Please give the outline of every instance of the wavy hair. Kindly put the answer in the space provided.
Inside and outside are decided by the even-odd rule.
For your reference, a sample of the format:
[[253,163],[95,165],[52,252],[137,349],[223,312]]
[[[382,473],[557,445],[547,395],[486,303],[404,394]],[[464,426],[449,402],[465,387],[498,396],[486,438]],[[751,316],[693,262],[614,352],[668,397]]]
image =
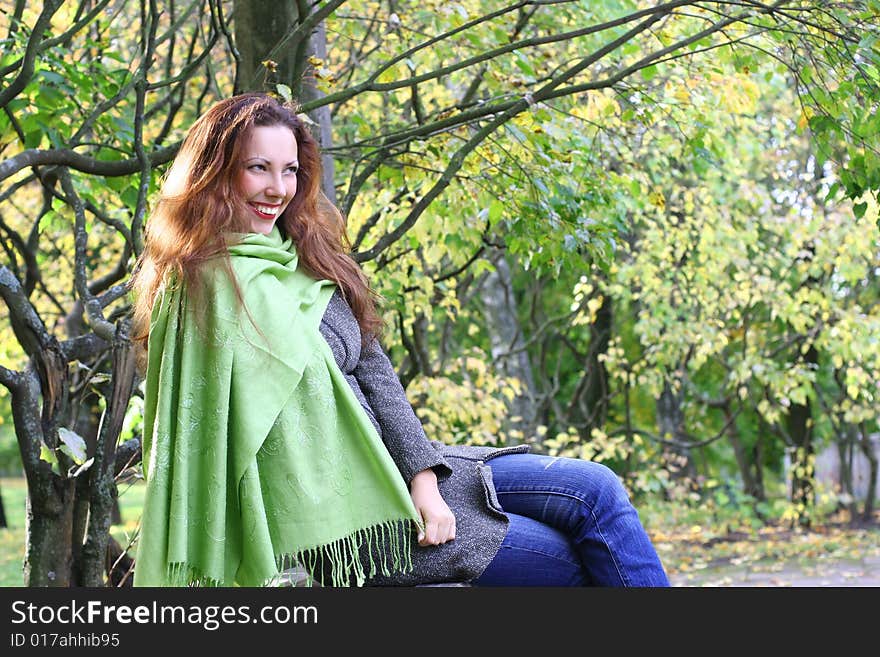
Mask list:
[[236,172],[244,137],[253,126],[287,126],[293,133],[297,142],[299,164],[296,193],[277,221],[279,230],[294,241],[301,264],[314,278],[335,281],[352,309],[365,339],[378,334],[382,323],[376,309],[376,296],[359,266],[349,255],[350,247],[342,215],[321,191],[321,156],[315,139],[298,115],[296,106],[282,102],[267,94],[247,93],[219,101],[193,123],[163,181],[158,200],[146,223],[144,250],[136,264],[131,286],[134,291],[133,334],[136,345],[145,349],[148,338],[150,318],[157,292],[167,280],[184,281],[192,291],[199,268],[205,261],[218,256],[223,257],[231,276],[228,258],[228,240],[231,233],[248,233],[250,228],[244,196],[236,187]]

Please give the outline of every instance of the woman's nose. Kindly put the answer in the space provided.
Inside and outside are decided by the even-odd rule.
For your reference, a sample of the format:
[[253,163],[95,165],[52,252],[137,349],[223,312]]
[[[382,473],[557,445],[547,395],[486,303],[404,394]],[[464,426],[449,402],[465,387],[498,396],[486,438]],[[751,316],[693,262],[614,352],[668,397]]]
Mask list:
[[285,189],[283,179],[280,172],[274,172],[269,174],[269,178],[265,192],[269,196],[283,197],[285,194]]

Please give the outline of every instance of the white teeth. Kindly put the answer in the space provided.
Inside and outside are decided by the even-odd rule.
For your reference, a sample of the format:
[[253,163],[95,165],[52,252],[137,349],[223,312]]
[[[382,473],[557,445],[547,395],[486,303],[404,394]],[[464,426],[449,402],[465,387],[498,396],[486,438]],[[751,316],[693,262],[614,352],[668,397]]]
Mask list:
[[256,209],[262,213],[270,215],[276,215],[278,211],[278,207],[265,206],[256,204],[253,204]]

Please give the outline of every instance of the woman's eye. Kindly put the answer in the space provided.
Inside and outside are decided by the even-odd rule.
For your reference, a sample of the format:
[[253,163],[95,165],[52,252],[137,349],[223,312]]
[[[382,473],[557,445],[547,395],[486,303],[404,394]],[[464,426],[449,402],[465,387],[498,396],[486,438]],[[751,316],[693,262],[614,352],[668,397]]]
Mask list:
[[262,171],[265,170],[265,166],[261,164],[254,164],[249,167],[252,170]]
[[288,167],[287,171],[292,174],[297,174],[299,169],[299,168],[295,166],[293,167]]

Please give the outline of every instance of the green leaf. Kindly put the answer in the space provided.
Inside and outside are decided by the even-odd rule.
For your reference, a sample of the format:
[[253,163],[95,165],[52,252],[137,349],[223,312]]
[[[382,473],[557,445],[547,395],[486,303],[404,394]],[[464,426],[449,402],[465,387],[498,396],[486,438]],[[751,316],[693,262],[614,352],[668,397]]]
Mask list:
[[48,463],[55,463],[57,459],[54,450],[50,449],[43,443],[41,443],[40,459]]
[[121,193],[121,198],[125,206],[133,210],[137,205],[139,194],[138,187],[130,186]]
[[41,220],[41,225],[54,231],[60,231],[69,227],[69,223],[66,217],[62,213],[52,209],[45,213]]
[[860,219],[864,216],[868,205],[865,201],[861,203],[857,203],[853,205],[853,210],[855,217]]
[[55,451],[49,448],[43,443],[41,443],[40,459],[45,462],[50,464],[53,472],[60,475],[60,469]]
[[813,81],[812,70],[809,66],[804,66],[801,70],[800,76],[802,81],[805,85],[809,85]]
[[497,199],[493,199],[490,203],[488,211],[488,217],[491,223],[494,224],[501,218],[504,209],[504,205],[501,201]]
[[63,427],[59,429],[59,438],[63,444],[59,446],[59,449],[70,457],[76,463],[81,464],[86,460],[87,452],[86,444],[83,438],[71,430]]
[[525,74],[530,77],[535,77],[535,73],[534,69],[529,61],[525,55],[521,53],[517,52],[517,57],[515,61],[516,66]]
[[484,45],[483,37],[480,35],[470,31],[464,32],[464,37],[468,39],[473,46],[480,47]]
[[657,65],[652,65],[641,69],[642,76],[645,80],[649,81],[658,74],[658,69]]
[[831,201],[835,198],[841,187],[841,185],[839,182],[835,181],[830,187],[828,192],[824,200],[826,203]]
[[293,96],[291,88],[285,84],[280,83],[276,85],[276,89],[279,95],[283,98],[285,102],[291,102]]
[[126,177],[116,176],[109,176],[104,178],[105,184],[112,190],[121,194],[129,186],[129,182]]
[[37,148],[42,140],[44,133],[42,129],[35,129],[25,134],[24,145],[26,149],[32,149]]

